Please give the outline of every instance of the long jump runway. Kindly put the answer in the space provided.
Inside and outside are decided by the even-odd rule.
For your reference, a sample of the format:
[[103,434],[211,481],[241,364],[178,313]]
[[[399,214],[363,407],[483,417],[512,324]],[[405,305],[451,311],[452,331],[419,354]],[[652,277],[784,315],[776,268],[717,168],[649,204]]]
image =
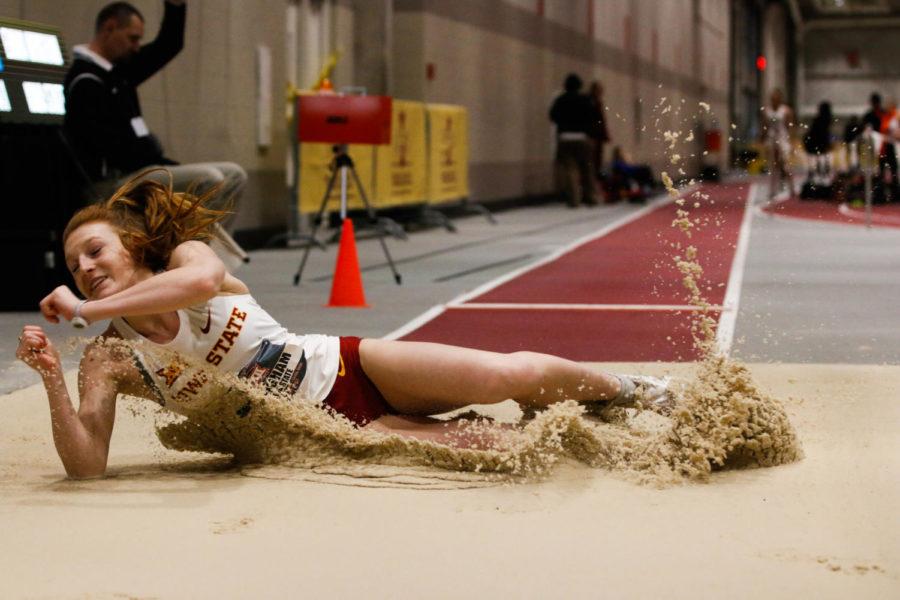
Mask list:
[[739,293],[743,254],[749,232],[749,184],[705,185],[681,195],[694,223],[690,238],[673,225],[678,207],[673,198],[654,204],[568,246],[550,257],[488,283],[471,292],[431,310],[390,336],[407,340],[440,342],[503,352],[526,350],[550,353],[581,361],[691,361],[697,358],[689,330],[693,308],[674,261],[688,245],[696,246],[703,276],[699,284],[719,323],[719,345],[729,345]]

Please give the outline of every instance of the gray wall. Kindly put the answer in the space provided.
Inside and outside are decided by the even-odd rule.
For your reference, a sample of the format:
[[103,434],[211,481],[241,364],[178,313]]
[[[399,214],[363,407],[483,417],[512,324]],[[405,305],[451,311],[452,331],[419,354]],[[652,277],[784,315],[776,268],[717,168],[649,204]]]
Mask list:
[[[471,182],[473,197],[484,199],[550,192],[553,133],[546,112],[568,71],[578,72],[587,83],[596,78],[604,83],[612,145],[621,145],[633,159],[678,172],[668,161],[668,150],[661,140],[664,131],[682,131],[682,138],[699,125],[712,126],[713,118],[698,107],[700,100],[710,104],[720,126],[727,128],[730,119],[727,113],[730,17],[729,3],[716,0],[611,0],[593,1],[546,0],[542,16],[537,0],[480,1],[394,0],[393,92],[400,98],[463,104],[470,110]],[[695,131],[695,141],[675,150],[684,157],[699,153],[701,136]],[[688,174],[696,172],[700,162],[698,156],[683,167]],[[435,79],[425,79],[427,64],[435,66]],[[674,109],[654,108],[663,97]],[[593,5],[593,24],[588,20]]]
[[788,71],[788,64],[794,57],[788,55],[789,41],[789,17],[787,9],[781,4],[770,4],[765,9],[763,18],[762,39],[762,53],[767,59],[767,66],[763,74],[763,98],[767,101],[774,89],[780,89],[786,98],[790,103]]
[[[721,0],[441,0],[335,0],[329,13],[327,44],[343,53],[333,78],[337,87],[359,83],[401,98],[462,104],[470,109],[471,185],[474,199],[485,200],[551,192],[552,130],[546,112],[566,73],[575,70],[587,81],[598,79],[605,83],[610,136],[636,160],[677,172],[667,161],[668,150],[660,139],[666,129],[686,133],[700,125],[711,126],[714,118],[698,108],[698,101],[709,102],[721,128],[727,129],[730,3]],[[251,178],[235,227],[240,230],[285,223],[286,130],[284,112],[286,0],[189,0],[186,48],[168,67],[140,88],[145,118],[172,157],[183,162],[230,160],[243,164]],[[106,0],[0,0],[0,15],[59,25],[69,46],[89,40],[94,17]],[[265,150],[256,146],[256,47],[258,43],[269,46],[272,56],[272,145]],[[155,35],[162,12],[161,0],[132,0],[146,17],[148,40]],[[679,148],[687,174],[697,172],[701,137],[695,131],[695,141]],[[663,96],[674,108],[666,113],[655,107]],[[437,76],[430,82],[425,76],[427,63],[434,63]],[[300,55],[301,79],[310,77]]]
[[[842,28],[810,29],[804,33],[802,58],[804,75],[800,105],[802,114],[810,116],[815,113],[817,104],[825,99],[831,101],[836,115],[845,116],[852,114],[858,115],[867,110],[869,95],[874,91],[880,92],[884,98],[900,96],[900,24],[895,20],[884,20],[885,26],[878,27],[872,26],[865,29]],[[850,51],[858,52],[859,64],[855,67],[849,63],[847,58]]]
[[[144,115],[150,129],[159,136],[168,155],[181,162],[228,160],[240,163],[250,175],[249,187],[235,223],[238,229],[281,221],[285,212],[284,157],[286,136],[283,129],[284,0],[189,0],[185,48],[166,68],[141,86],[140,95]],[[94,18],[106,0],[0,0],[0,15],[59,26],[69,47],[88,41],[92,35]],[[269,46],[272,53],[273,88],[272,93],[273,129],[272,146],[261,150],[256,142],[256,47],[259,43]],[[149,41],[155,36],[162,16],[163,4],[160,0],[131,0],[146,19],[145,39]]]

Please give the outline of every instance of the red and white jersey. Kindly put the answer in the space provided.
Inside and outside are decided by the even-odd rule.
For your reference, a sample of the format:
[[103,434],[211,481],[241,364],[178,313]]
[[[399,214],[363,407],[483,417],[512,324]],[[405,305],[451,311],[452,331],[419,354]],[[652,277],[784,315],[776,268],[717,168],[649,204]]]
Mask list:
[[180,322],[179,330],[172,340],[163,344],[152,342],[133,329],[123,317],[113,318],[112,324],[124,339],[136,341],[135,351],[147,375],[158,390],[163,405],[178,413],[199,409],[210,400],[203,393],[209,378],[202,370],[178,360],[177,355],[187,357],[193,362],[234,374],[275,393],[286,394],[303,402],[320,403],[325,399],[334,384],[340,364],[339,337],[323,335],[296,335],[287,331],[248,294],[217,296],[202,304],[177,311]]

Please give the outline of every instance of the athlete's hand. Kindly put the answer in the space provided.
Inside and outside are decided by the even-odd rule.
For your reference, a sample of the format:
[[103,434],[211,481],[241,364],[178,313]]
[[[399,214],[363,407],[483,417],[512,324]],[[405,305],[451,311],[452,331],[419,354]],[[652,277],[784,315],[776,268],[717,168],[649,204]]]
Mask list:
[[60,317],[70,322],[75,314],[75,310],[80,300],[67,286],[63,285],[58,287],[40,302],[40,310],[46,320],[52,323],[60,323]]
[[19,338],[19,344],[15,356],[44,377],[61,369],[61,363],[59,354],[41,327],[26,324]]

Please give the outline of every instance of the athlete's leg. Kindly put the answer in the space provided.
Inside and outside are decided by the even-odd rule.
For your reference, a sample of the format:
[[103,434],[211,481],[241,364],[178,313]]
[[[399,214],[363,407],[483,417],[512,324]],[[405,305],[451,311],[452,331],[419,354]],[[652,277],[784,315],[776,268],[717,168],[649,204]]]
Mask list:
[[565,399],[584,401],[601,401],[616,398],[620,391],[620,382],[618,378],[576,362],[549,355],[527,352],[504,354],[432,343],[363,339],[359,347],[361,366],[390,405],[400,413],[411,415],[437,414],[472,404],[491,404],[512,399],[525,406],[540,408]]
[[780,167],[778,163],[779,160],[777,147],[777,143],[771,141],[768,146],[768,151],[769,187],[768,200],[771,202],[778,195],[780,184]]
[[239,202],[247,183],[248,178],[245,170],[238,164],[231,162],[211,162],[213,163],[203,163],[218,172],[218,176],[213,183],[221,186],[215,203],[217,208],[226,209],[233,212],[237,211]]
[[791,149],[789,141],[785,141],[781,144],[780,157],[780,162],[784,180],[786,181],[787,187],[791,198],[792,198],[798,195],[794,189],[793,174],[791,162]]
[[[173,188],[177,191],[184,191],[191,188],[198,193],[203,193],[215,187],[218,191],[214,198],[210,199],[208,206],[218,210],[226,210],[232,213],[237,211],[239,200],[247,181],[246,172],[238,164],[227,162],[207,162],[203,163],[189,163],[165,167],[172,175]],[[228,230],[233,218],[233,214],[222,221],[224,227]]]
[[590,141],[585,140],[576,157],[578,170],[580,175],[580,182],[581,202],[589,206],[597,204],[597,199],[595,185],[595,170],[593,164],[593,148]]

